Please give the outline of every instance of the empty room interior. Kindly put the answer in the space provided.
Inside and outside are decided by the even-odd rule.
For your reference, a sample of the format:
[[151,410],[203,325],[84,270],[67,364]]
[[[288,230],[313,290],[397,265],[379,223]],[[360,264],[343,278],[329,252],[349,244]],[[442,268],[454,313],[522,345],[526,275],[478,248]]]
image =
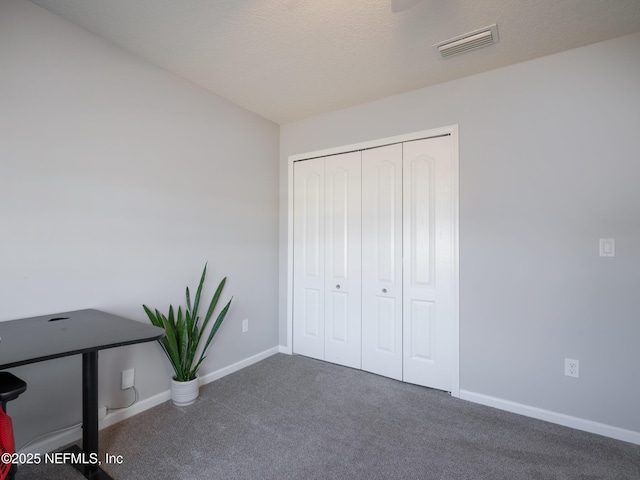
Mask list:
[[[65,312],[96,311],[150,325],[143,304],[166,314],[170,305],[185,308],[185,285],[194,295],[206,263],[201,317],[222,278],[226,278],[216,312],[229,305],[198,370],[199,396],[191,406],[174,406],[170,389],[173,367],[155,337],[133,344],[103,340],[95,375],[101,446],[117,464],[101,467],[115,478],[640,478],[640,29],[640,2],[634,0],[437,1],[433,0],[295,0],[210,2],[115,0],[0,0],[0,365],[26,383],[27,389],[7,404],[15,439],[16,478],[71,478],[49,453],[82,440],[87,377],[83,349],[15,363],[3,356],[13,341],[2,325]],[[602,471],[617,463],[622,471],[589,477],[581,468],[540,452],[557,448],[542,434],[567,436],[561,447],[587,458],[603,444]],[[48,343],[64,343],[74,330],[56,317]],[[509,461],[493,463],[501,441],[515,445]],[[380,442],[392,423],[404,426],[386,442],[405,445],[399,452]],[[171,457],[191,441],[204,446],[202,452]],[[440,440],[470,446],[455,459]],[[532,431],[537,447],[517,444]],[[467,427],[463,418],[496,426]]]

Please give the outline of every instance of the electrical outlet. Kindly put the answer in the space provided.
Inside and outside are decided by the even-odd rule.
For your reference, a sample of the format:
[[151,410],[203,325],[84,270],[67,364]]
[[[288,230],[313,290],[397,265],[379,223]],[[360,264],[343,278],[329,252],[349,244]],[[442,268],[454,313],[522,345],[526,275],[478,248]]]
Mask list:
[[579,376],[579,361],[574,359],[565,359],[565,375],[568,376],[578,378]]
[[134,386],[135,370],[133,369],[130,369],[122,371],[121,376],[121,390],[125,390]]
[[600,257],[615,257],[615,238],[600,238],[599,241],[599,253]]
[[248,319],[244,319],[242,322],[242,332],[244,333],[248,332],[249,326],[249,321]]
[[98,417],[99,421],[101,421],[105,419],[107,415],[107,407],[105,406],[99,406],[98,411]]

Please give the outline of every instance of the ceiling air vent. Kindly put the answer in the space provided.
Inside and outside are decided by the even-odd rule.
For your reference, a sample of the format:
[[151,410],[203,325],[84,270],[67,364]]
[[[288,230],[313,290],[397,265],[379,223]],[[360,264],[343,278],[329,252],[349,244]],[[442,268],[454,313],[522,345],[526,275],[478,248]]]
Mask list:
[[497,42],[498,38],[497,25],[495,24],[472,32],[432,45],[437,48],[442,58],[446,58]]

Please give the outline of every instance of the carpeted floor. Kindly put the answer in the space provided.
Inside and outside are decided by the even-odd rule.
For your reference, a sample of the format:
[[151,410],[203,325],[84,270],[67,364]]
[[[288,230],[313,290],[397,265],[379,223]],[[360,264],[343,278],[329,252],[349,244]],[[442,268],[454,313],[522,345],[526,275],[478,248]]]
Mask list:
[[[640,446],[543,422],[453,398],[444,393],[399,382],[363,372],[301,357],[279,354],[203,387],[195,405],[179,408],[168,402],[108,428],[100,432],[101,459],[106,453],[123,456],[123,464],[102,466],[115,480],[212,479],[354,479],[497,480],[501,479],[640,480]],[[21,466],[16,479],[70,480],[84,478],[68,465]]]

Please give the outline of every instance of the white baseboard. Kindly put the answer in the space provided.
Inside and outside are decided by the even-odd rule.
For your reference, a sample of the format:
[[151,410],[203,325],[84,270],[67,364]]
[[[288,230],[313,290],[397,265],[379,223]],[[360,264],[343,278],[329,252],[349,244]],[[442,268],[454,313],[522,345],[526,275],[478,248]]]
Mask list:
[[228,366],[200,377],[200,386],[204,385],[249,366],[273,355],[279,353],[279,347],[276,346]]
[[42,453],[49,452],[68,444],[79,440],[82,436],[82,431],[81,426],[79,423],[78,425],[71,427],[65,431],[61,431],[58,433],[53,433],[42,440],[34,442],[34,443],[24,448],[20,449],[18,453]]
[[511,412],[580,430],[601,435],[620,440],[640,445],[640,432],[628,430],[580,418],[567,415],[530,406],[494,397],[476,393],[464,390],[460,390],[460,398],[469,401]]
[[[123,410],[119,410],[108,414],[104,419],[99,422],[99,428],[102,429],[170,400],[171,396],[170,390],[166,390],[146,399],[140,401],[128,408]],[[50,452],[65,445],[78,441],[82,436],[82,430],[80,424],[65,431],[58,433],[53,433],[48,437],[34,443],[23,449],[18,453],[39,453]],[[204,375],[200,377],[199,385],[202,386],[249,366],[277,353],[279,353],[280,347],[276,346],[228,366]]]

